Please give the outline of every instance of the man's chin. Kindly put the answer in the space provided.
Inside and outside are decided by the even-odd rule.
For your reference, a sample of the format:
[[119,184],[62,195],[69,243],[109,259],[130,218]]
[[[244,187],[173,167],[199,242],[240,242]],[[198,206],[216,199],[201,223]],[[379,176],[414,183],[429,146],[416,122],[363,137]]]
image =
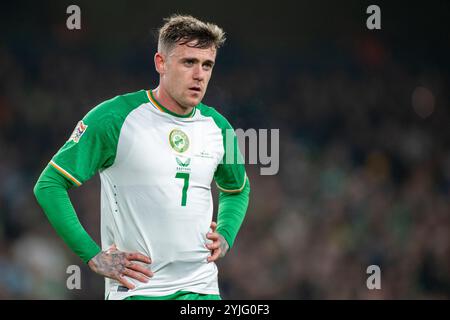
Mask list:
[[185,106],[192,108],[198,105],[201,101],[201,99],[195,98],[196,99],[190,98],[185,101]]

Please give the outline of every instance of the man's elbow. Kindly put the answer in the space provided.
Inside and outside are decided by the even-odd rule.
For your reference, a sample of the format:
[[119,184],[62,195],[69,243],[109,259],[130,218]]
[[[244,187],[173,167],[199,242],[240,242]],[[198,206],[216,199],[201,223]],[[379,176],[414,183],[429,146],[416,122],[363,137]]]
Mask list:
[[248,178],[246,178],[246,181],[244,186],[240,192],[238,192],[242,195],[248,196],[250,193],[250,182]]
[[43,193],[42,183],[41,183],[39,179],[34,186],[33,191],[35,197],[38,202],[39,203]]
[[250,186],[250,181],[247,176],[247,179],[245,189],[246,189],[249,194],[251,189]]

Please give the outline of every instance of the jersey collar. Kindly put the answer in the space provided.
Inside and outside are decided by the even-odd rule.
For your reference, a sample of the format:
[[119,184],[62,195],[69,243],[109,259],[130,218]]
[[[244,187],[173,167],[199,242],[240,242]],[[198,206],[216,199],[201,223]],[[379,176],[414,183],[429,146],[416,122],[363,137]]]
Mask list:
[[190,113],[183,115],[181,115],[171,111],[160,104],[155,98],[153,94],[152,90],[147,90],[147,95],[151,104],[157,109],[162,112],[167,113],[173,116],[183,118],[190,118],[194,116],[196,109],[196,107],[193,108]]

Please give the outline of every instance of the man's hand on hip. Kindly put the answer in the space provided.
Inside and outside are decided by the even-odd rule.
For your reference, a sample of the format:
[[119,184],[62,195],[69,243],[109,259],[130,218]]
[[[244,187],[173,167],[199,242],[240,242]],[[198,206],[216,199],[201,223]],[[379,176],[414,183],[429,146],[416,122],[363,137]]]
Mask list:
[[213,241],[213,242],[206,245],[206,246],[210,251],[211,249],[211,255],[207,259],[208,262],[212,262],[217,260],[220,258],[224,257],[227,252],[229,248],[229,246],[227,242],[223,236],[216,232],[217,224],[217,223],[213,221],[210,226],[212,230],[212,232],[207,233],[206,237],[211,240]]
[[149,278],[153,276],[153,272],[140,264],[133,262],[134,261],[138,261],[147,264],[151,264],[151,259],[143,254],[135,252],[134,253],[120,252],[114,244],[106,251],[102,251],[99,253],[88,262],[88,266],[95,272],[103,276],[116,280],[129,289],[134,289],[134,285],[126,280],[125,276],[135,279],[141,282],[148,282]]

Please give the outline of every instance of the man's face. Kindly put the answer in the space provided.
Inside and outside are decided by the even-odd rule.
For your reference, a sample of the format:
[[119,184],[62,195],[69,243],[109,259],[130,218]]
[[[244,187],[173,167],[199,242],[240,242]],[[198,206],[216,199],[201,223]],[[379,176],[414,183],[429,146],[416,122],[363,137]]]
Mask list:
[[170,96],[183,108],[193,107],[200,103],[204,96],[211,77],[217,51],[214,46],[205,49],[192,47],[193,42],[182,45],[177,45],[166,54],[162,54],[161,68],[158,70],[161,76],[161,84]]

